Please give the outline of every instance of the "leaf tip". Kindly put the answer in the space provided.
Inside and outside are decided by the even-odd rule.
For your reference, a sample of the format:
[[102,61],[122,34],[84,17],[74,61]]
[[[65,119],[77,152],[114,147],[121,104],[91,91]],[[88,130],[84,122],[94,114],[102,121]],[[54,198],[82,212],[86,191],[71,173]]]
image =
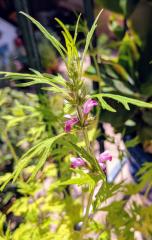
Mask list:
[[23,11],[19,11],[19,13],[24,15],[25,13]]

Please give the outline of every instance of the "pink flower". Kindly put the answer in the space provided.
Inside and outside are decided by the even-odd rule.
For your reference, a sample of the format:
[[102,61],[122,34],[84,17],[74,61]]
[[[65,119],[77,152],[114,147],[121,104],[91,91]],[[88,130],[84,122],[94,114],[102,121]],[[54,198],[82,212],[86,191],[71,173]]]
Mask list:
[[76,116],[74,116],[72,117],[65,122],[64,129],[65,132],[70,132],[73,126],[78,123],[79,120],[78,119]]
[[107,161],[111,161],[112,159],[112,155],[107,151],[105,151],[99,155],[99,160],[98,158],[99,163],[105,163]]
[[86,164],[84,160],[78,157],[79,158],[73,157],[71,159],[71,168],[74,168],[86,166]]
[[83,108],[83,112],[84,114],[88,114],[93,108],[93,107],[98,105],[98,102],[97,101],[92,99],[89,99],[84,103]]
[[106,168],[106,163],[107,161],[111,161],[112,160],[112,156],[108,151],[104,151],[104,152],[100,154],[98,160],[99,164],[105,174],[106,172],[107,169]]
[[99,164],[105,174],[107,169],[106,167],[106,163],[101,163],[103,162],[100,163],[99,161]]

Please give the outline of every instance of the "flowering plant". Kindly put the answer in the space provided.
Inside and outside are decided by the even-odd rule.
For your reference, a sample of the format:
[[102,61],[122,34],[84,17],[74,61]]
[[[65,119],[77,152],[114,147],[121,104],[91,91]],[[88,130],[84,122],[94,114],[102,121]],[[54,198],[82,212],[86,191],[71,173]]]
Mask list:
[[[31,69],[31,73],[24,74],[18,73],[0,72],[4,74],[6,79],[17,80],[25,80],[24,83],[20,83],[21,86],[28,86],[36,84],[46,84],[45,90],[49,91],[53,94],[62,94],[64,101],[64,110],[65,118],[68,117],[62,124],[62,131],[57,135],[50,138],[47,138],[39,142],[24,154],[19,161],[13,173],[9,175],[2,186],[2,190],[10,180],[16,181],[24,168],[27,167],[31,160],[34,158],[37,162],[32,171],[28,181],[32,181],[44,164],[47,159],[51,157],[55,160],[59,158],[66,164],[68,163],[67,173],[49,187],[55,189],[69,185],[81,185],[83,194],[88,196],[88,201],[83,204],[84,213],[81,217],[82,224],[81,229],[78,235],[80,239],[85,239],[87,236],[87,231],[91,220],[93,223],[93,218],[90,217],[91,212],[93,214],[97,212],[103,202],[115,194],[120,185],[109,184],[107,181],[106,162],[112,160],[112,154],[109,150],[98,154],[99,156],[95,153],[94,145],[98,131],[98,114],[102,108],[108,111],[115,113],[117,110],[108,103],[106,99],[111,99],[120,102],[126,110],[130,110],[129,104],[135,105],[139,107],[143,107],[152,108],[152,104],[150,103],[143,102],[137,99],[133,99],[123,96],[107,93],[92,93],[87,92],[85,84],[83,80],[83,66],[92,36],[97,26],[97,22],[101,13],[99,13],[86,37],[86,42],[82,56],[78,51],[76,44],[78,27],[80,16],[78,18],[76,25],[75,32],[73,37],[64,24],[58,19],[56,20],[62,28],[62,32],[65,42],[65,46],[64,46],[40,24],[40,23],[30,16],[22,12],[25,16],[35,24],[43,34],[52,44],[57,50],[66,66],[67,72],[67,80],[60,75],[55,76],[53,75],[43,74],[35,70]],[[98,108],[95,115],[91,112],[94,108]]]

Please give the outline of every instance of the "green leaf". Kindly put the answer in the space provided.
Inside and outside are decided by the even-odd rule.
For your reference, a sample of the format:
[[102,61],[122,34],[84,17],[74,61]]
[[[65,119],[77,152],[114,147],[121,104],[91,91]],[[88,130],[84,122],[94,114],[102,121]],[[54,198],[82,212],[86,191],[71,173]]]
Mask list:
[[125,69],[126,68],[122,68],[124,67],[119,64],[116,63],[112,65],[117,74],[119,74],[119,76],[123,78],[123,79],[127,81],[132,85],[134,85],[134,82],[130,75],[129,75]]
[[95,185],[95,180],[94,182],[93,178],[90,177],[89,174],[81,174],[80,177],[74,177],[70,179],[60,183],[59,185],[74,185],[72,184],[82,185],[87,184],[91,186],[92,189]]
[[142,116],[143,119],[145,123],[152,127],[152,112],[150,111],[144,111],[143,115]]
[[99,100],[103,109],[107,110],[111,112],[117,112],[115,111],[117,110],[112,107],[101,97],[100,99],[99,97]]
[[138,144],[140,143],[140,139],[139,136],[137,136],[132,139],[125,142],[125,145],[127,148],[134,147]]
[[123,96],[112,94],[100,93],[102,94],[97,94],[90,96],[93,98],[97,97],[99,101],[104,105],[104,108],[110,111],[109,108],[109,104],[108,107],[105,103],[103,104],[102,101],[103,98],[108,98],[113,99],[119,102],[124,106],[126,110],[130,110],[129,104],[131,104],[139,107],[148,108],[152,108],[152,103],[149,103],[141,101],[136,99],[130,98]]
[[28,82],[26,82],[17,84],[17,86],[24,87],[30,86],[38,84],[46,84],[51,86],[51,88],[48,88],[49,90],[53,92],[57,92],[64,93],[65,91],[65,89],[63,88],[65,85],[65,81],[63,77],[59,75],[58,76],[41,74],[41,73],[37,71],[32,69],[33,74],[16,73],[10,72],[0,72],[0,74],[4,74],[5,75],[5,79],[13,80],[17,81],[20,80],[24,80]]
[[93,166],[94,165],[94,161],[92,156],[82,147],[80,147],[72,142],[70,142],[70,144],[74,151],[76,151],[79,155],[80,156],[81,156],[89,163]]
[[79,169],[72,169],[72,171],[77,175],[69,179],[64,181],[60,180],[51,185],[51,190],[57,188],[58,186],[71,185],[75,185],[73,184],[80,185],[88,185],[89,187],[90,192],[95,186],[98,181],[99,181],[99,177],[94,176],[90,174],[86,173],[83,171]]
[[97,159],[91,155],[82,147],[80,147],[75,144],[71,142],[69,142],[71,146],[73,149],[74,150],[80,155],[78,156],[82,156],[93,168],[94,169],[98,172],[99,172],[100,176],[100,180],[101,179],[104,181],[106,181],[106,179],[105,175],[101,169],[101,168],[98,163]]
[[69,41],[69,42],[73,42],[73,39],[70,33],[62,21],[57,18],[54,19],[58,22],[58,23],[63,29],[67,38]]
[[[3,233],[4,229],[4,224],[6,220],[6,216],[4,215],[0,212],[0,235],[4,237],[4,231]],[[0,240],[2,239],[2,240],[6,239],[1,237],[0,236]]]
[[12,178],[14,183],[20,174],[22,170],[26,167],[33,158],[37,158],[39,159],[38,163],[35,168],[30,178],[30,180],[34,177],[40,168],[42,167],[50,153],[53,144],[58,140],[64,136],[65,136],[65,133],[63,133],[59,135],[45,140],[40,142],[35,146],[30,149],[22,156],[17,165],[16,168],[12,174],[4,183],[1,188],[2,191],[7,184]]
[[42,26],[39,22],[29,15],[21,11],[20,13],[27,17],[28,19],[32,21],[32,24],[33,22],[44,35],[52,44],[57,50],[61,56],[65,63],[66,61],[65,55],[66,51],[66,50],[60,42],[52,35]]
[[79,21],[80,21],[81,13],[80,13],[77,20],[75,28],[74,39],[74,43],[76,43],[78,31]]
[[40,155],[40,159],[35,167],[34,171],[33,171],[31,176],[30,177],[28,181],[32,180],[36,175],[39,170],[44,164],[46,160],[50,153],[50,147],[48,147],[44,149],[44,152],[43,150],[41,157]]
[[117,80],[113,80],[114,88],[115,86],[116,90],[118,90],[120,93],[121,95],[121,93],[127,95],[134,96],[134,92],[129,88],[122,82]]
[[84,60],[90,44],[91,40],[97,26],[97,22],[103,10],[104,9],[102,9],[97,16],[90,30],[87,35],[86,40],[86,42],[82,57],[81,66],[81,71],[82,71]]
[[[62,21],[57,18],[55,18],[55,19],[62,28],[63,29],[62,33],[64,37],[66,45],[67,51],[67,65],[68,67],[73,64],[73,61],[77,58],[78,60],[79,56],[77,49],[75,45],[75,41],[76,39],[73,39],[73,38],[69,31]],[[74,38],[77,36],[75,34]],[[78,22],[77,23],[78,25]]]
[[123,186],[123,182],[116,184],[105,182],[101,185],[101,186],[99,190],[96,195],[96,199],[94,203],[94,207],[95,209],[101,206],[101,203],[105,201],[109,198],[114,197],[115,194],[119,192],[121,192]]

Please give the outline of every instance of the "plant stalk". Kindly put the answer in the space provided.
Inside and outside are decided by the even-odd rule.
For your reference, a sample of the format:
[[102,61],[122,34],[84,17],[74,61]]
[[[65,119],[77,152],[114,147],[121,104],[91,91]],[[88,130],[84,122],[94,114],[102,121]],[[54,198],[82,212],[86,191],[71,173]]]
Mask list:
[[82,228],[80,233],[80,237],[82,237],[79,239],[83,240],[84,233],[89,219],[89,215],[92,202],[94,193],[95,187],[94,187],[91,192],[89,196],[89,197],[86,209],[86,213],[85,214],[83,223]]

